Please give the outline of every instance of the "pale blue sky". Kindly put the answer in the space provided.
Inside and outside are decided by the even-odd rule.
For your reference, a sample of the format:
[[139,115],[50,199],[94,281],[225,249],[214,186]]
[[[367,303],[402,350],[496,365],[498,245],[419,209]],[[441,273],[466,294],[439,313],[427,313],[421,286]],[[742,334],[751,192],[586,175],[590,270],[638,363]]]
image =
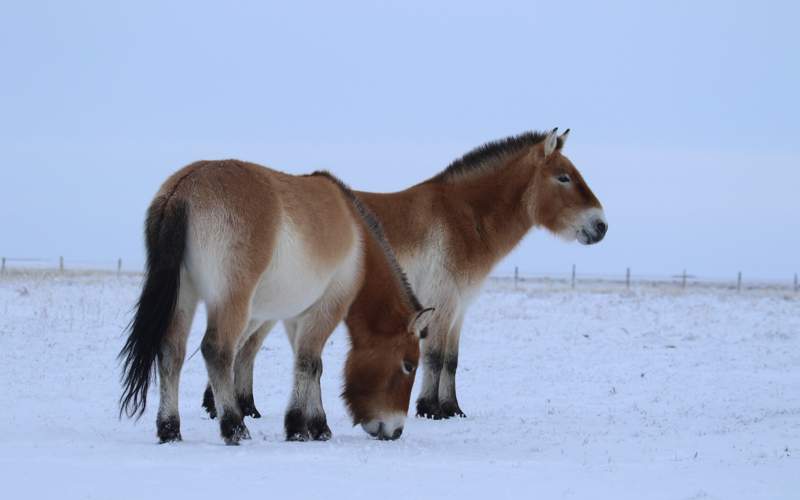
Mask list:
[[798,221],[800,81],[800,8],[796,2],[347,2],[41,2],[4,2],[0,16],[0,171],[0,255],[23,257],[143,261],[142,226],[144,210],[161,181],[180,166],[198,159],[237,157],[299,174],[327,167],[358,189],[396,191],[430,176],[479,143],[532,129],[573,128],[567,151],[605,206],[611,228],[605,241],[593,247],[568,245],[546,234],[532,234],[500,267],[536,271],[566,271],[573,262],[586,271],[623,273],[626,265],[643,274],[671,274],[685,268],[706,276],[731,276],[741,269],[746,276],[789,279],[799,268],[800,221]]

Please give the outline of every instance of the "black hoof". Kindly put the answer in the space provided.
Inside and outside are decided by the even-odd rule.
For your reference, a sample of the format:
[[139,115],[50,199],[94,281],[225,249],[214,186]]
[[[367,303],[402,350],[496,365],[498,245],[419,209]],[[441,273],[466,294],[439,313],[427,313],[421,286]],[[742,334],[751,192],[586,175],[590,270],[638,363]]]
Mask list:
[[311,437],[307,430],[302,432],[295,432],[291,434],[287,432],[286,440],[292,442],[303,442],[310,441]]
[[311,419],[308,423],[308,429],[311,439],[318,441],[326,441],[331,439],[332,433],[327,424],[326,417],[324,416],[319,416]]
[[252,438],[246,426],[242,423],[235,426],[231,432],[227,435],[223,434],[223,439],[226,445],[230,445],[235,446],[239,445],[241,440],[248,440]]
[[456,417],[465,418],[466,416],[459,406],[457,402],[448,402],[441,403],[441,418],[448,419],[452,417]]
[[433,401],[429,399],[418,399],[417,402],[417,409],[416,416],[419,417],[437,420],[441,419],[442,417],[441,409],[437,401]]
[[287,441],[307,441],[311,438],[305,418],[300,409],[292,409],[287,411],[284,422]]
[[220,420],[220,424],[221,434],[226,445],[238,445],[241,440],[246,439],[250,439],[250,435],[249,431],[244,424],[241,416],[234,415],[226,412]]
[[237,396],[237,401],[243,416],[248,416],[257,419],[262,417],[260,413],[255,406],[254,401],[253,395],[251,394],[247,396],[243,395]]
[[162,420],[157,420],[157,433],[160,443],[164,443],[180,441],[182,440],[180,429],[180,419],[176,416],[172,416]]
[[215,419],[217,416],[214,397],[213,392],[210,386],[211,385],[207,385],[203,398],[202,406],[206,411],[211,419]]

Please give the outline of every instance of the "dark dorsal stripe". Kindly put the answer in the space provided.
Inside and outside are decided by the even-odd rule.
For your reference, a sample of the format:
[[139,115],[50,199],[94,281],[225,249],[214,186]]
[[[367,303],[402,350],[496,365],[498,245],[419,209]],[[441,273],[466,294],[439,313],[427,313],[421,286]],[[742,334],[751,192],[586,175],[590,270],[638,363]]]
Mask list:
[[397,280],[400,284],[405,293],[407,300],[417,312],[423,309],[411,287],[404,272],[398,262],[395,254],[388,242],[380,222],[373,212],[366,207],[350,188],[349,186],[328,171],[317,171],[307,176],[324,177],[336,184],[345,195],[352,203],[363,221],[370,232],[379,244]]
[[[549,132],[530,131],[517,135],[486,143],[472,150],[454,161],[444,170],[426,182],[437,182],[450,181],[466,175],[483,172],[496,166],[503,159],[516,154],[543,141]],[[558,147],[561,147],[561,140],[559,139]]]

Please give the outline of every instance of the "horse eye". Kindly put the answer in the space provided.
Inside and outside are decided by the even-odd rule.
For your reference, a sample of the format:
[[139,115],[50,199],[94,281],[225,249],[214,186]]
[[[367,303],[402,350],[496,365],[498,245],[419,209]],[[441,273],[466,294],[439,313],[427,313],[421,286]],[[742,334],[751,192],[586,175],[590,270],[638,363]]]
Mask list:
[[412,373],[415,368],[414,364],[408,361],[403,361],[402,366],[403,372],[408,375]]
[[569,176],[565,174],[562,174],[557,177],[557,180],[562,183],[569,183],[571,179],[570,178]]

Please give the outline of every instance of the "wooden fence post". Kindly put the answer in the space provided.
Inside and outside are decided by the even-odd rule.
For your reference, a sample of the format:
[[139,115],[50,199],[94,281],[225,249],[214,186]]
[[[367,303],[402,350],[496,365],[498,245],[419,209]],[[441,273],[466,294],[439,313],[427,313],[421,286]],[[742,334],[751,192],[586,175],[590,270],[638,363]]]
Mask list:
[[626,270],[626,288],[629,289],[630,289],[630,270],[629,266]]
[[519,275],[517,266],[515,266],[514,273],[514,288],[516,289],[518,286]]
[[123,259],[119,258],[117,264],[117,276],[119,276],[121,275],[122,265],[122,260]]
[[794,275],[794,292],[797,293],[799,288],[798,279],[798,275],[796,272]]
[[63,256],[60,256],[59,259],[59,271],[63,273],[64,269],[64,260]]
[[571,285],[572,290],[573,289],[575,288],[576,280],[576,266],[574,263],[572,266]]
[[6,266],[6,257],[2,257],[0,267],[0,274],[5,274]]
[[741,271],[738,272],[737,281],[737,292],[741,292],[742,276],[742,275]]
[[685,289],[686,287],[687,278],[687,274],[686,269],[683,270],[682,279],[682,288]]

